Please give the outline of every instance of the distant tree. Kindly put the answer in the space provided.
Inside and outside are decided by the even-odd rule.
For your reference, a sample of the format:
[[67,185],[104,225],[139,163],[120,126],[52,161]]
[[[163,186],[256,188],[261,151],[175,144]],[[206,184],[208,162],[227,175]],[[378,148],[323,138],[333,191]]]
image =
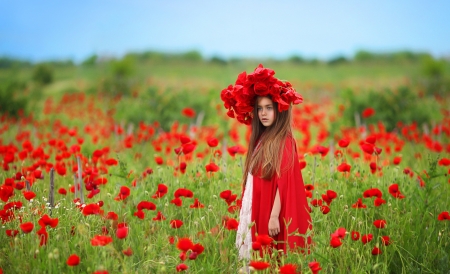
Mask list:
[[33,71],[33,75],[32,78],[35,82],[39,84],[44,85],[50,84],[53,80],[53,71],[52,67],[49,64],[43,63],[36,65]]
[[98,57],[96,54],[94,54],[90,56],[83,61],[82,61],[81,65],[84,66],[94,66],[96,64]]
[[228,63],[227,60],[226,60],[222,58],[217,56],[213,56],[210,60],[210,63],[222,65],[226,65]]
[[289,56],[288,61],[294,64],[301,64],[305,63],[305,59],[300,56],[296,55],[294,55],[290,57]]
[[181,55],[182,59],[189,61],[198,62],[203,60],[203,58],[200,52],[193,50],[191,51],[186,52],[182,54]]
[[343,56],[339,56],[335,57],[331,59],[327,62],[330,65],[334,65],[346,63],[348,62],[348,59]]

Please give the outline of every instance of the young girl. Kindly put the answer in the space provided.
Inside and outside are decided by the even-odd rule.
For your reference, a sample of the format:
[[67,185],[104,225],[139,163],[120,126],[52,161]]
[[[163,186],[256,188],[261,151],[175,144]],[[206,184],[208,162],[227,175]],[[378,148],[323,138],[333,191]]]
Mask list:
[[243,193],[239,224],[236,241],[240,257],[248,259],[251,257],[252,243],[256,241],[256,235],[269,235],[274,241],[272,247],[285,252],[291,250],[306,251],[311,239],[305,235],[312,227],[297,152],[296,145],[292,132],[291,104],[297,104],[302,102],[302,98],[292,87],[289,82],[283,82],[274,77],[274,71],[260,66],[251,74],[241,73],[238,77],[235,86],[230,86],[222,91],[221,96],[230,117],[235,117],[241,122],[251,126],[251,133],[247,155],[244,168]]

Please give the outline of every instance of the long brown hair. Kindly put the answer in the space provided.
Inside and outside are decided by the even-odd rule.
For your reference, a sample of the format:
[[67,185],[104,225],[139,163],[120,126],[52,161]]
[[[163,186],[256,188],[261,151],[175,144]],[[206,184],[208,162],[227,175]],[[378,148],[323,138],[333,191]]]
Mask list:
[[[246,179],[249,172],[266,180],[271,179],[276,173],[279,177],[282,171],[281,166],[282,154],[284,149],[285,141],[288,136],[292,136],[292,107],[291,105],[287,111],[278,112],[278,103],[272,100],[275,113],[275,118],[273,124],[267,128],[263,126],[258,117],[258,109],[257,111],[258,98],[256,98],[251,127],[252,131],[251,132],[248,150],[244,168],[244,173],[243,184],[245,188]],[[291,157],[291,164],[284,168],[287,169],[293,165],[294,156],[293,152],[289,157]],[[261,143],[259,147],[255,152],[257,141]],[[293,147],[296,145],[292,142]],[[293,148],[289,151],[294,151]]]

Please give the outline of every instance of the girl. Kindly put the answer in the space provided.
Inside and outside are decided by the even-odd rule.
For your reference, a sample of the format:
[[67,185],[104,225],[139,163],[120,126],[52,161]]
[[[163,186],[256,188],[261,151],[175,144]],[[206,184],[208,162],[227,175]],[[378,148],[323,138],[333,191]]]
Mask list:
[[244,170],[242,203],[236,241],[240,257],[248,259],[251,257],[252,242],[256,241],[256,235],[269,235],[274,241],[272,247],[284,251],[293,250],[306,251],[310,242],[310,238],[304,235],[312,228],[297,152],[295,141],[292,134],[291,104],[297,104],[302,102],[302,98],[292,87],[289,82],[283,82],[274,77],[274,71],[260,66],[251,74],[241,73],[235,85],[223,90],[221,96],[230,117],[237,117],[238,121],[251,125],[251,135]]

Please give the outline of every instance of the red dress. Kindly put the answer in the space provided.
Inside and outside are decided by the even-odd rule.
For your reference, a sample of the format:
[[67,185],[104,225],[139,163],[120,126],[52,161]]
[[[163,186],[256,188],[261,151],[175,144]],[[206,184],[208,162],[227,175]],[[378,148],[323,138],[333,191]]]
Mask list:
[[[293,137],[289,136],[286,139],[282,155],[281,168],[281,177],[275,174],[271,180],[265,180],[254,174],[253,181],[252,214],[252,220],[255,224],[252,228],[252,241],[256,242],[256,234],[261,235],[269,235],[268,230],[268,225],[277,189],[278,188],[279,192],[281,208],[279,216],[280,228],[280,233],[272,237],[278,243],[273,247],[279,250],[282,249],[285,253],[289,250],[300,248],[301,253],[306,250],[311,242],[310,237],[302,236],[294,236],[295,231],[302,235],[306,234],[309,229],[312,229],[311,220],[307,203],[304,185],[295,144]],[[292,159],[292,153],[294,153],[294,160],[293,166],[290,162]],[[282,168],[292,166],[287,171]]]

